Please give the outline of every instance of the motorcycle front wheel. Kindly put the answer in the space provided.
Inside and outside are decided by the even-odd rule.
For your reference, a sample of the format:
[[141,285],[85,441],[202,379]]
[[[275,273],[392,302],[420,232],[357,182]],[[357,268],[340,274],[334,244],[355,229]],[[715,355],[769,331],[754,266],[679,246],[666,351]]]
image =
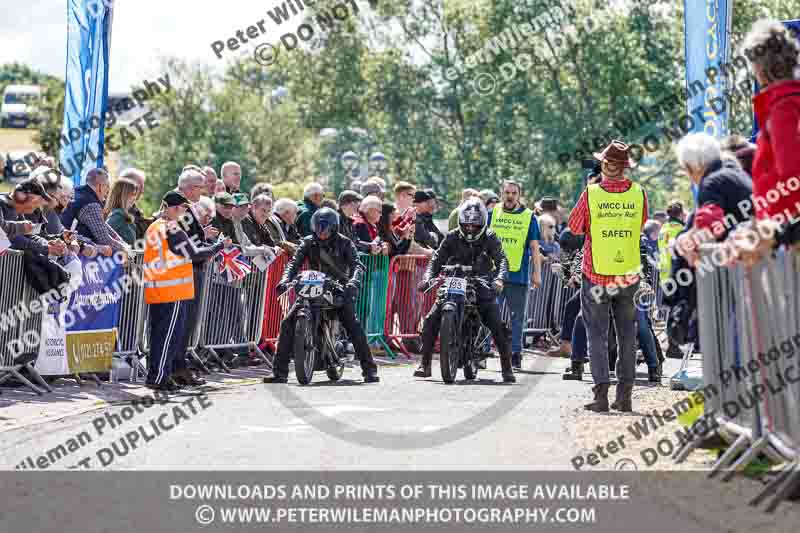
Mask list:
[[445,383],[453,383],[456,378],[459,364],[460,352],[460,332],[457,327],[456,312],[451,310],[443,312],[440,330],[440,365],[442,374],[442,378]]
[[303,385],[309,384],[312,379],[315,366],[316,346],[310,319],[308,317],[298,316],[295,324],[294,347],[295,371],[298,382]]

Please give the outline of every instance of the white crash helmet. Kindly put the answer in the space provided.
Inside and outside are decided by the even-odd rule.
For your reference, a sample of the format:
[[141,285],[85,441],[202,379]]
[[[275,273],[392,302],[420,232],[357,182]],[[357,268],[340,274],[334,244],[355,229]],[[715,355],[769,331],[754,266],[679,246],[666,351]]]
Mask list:
[[[481,238],[486,230],[488,216],[486,208],[482,201],[478,198],[471,198],[460,206],[458,212],[459,234],[468,242],[474,242]],[[465,227],[470,225],[470,229]]]

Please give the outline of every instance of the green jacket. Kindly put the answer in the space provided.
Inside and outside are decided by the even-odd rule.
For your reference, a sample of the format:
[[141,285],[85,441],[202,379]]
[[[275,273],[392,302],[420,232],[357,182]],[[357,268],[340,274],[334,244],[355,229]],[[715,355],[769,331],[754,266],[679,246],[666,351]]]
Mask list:
[[319,208],[308,200],[298,203],[298,212],[296,222],[295,220],[295,225],[302,238],[311,234],[311,217]]
[[115,230],[120,237],[128,244],[132,246],[134,245],[137,237],[136,232],[136,226],[132,215],[128,213],[125,209],[115,207],[109,215],[107,223],[111,228]]

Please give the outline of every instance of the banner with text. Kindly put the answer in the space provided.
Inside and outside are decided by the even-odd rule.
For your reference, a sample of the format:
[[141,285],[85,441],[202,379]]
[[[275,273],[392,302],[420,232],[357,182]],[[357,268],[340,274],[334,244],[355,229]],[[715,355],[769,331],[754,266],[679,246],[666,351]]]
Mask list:
[[120,282],[123,267],[105,258],[99,259],[75,258],[65,266],[73,278],[65,302],[51,302],[43,315],[39,355],[35,366],[41,375],[65,375],[111,371],[112,357],[116,344],[117,328],[120,316],[122,290]]

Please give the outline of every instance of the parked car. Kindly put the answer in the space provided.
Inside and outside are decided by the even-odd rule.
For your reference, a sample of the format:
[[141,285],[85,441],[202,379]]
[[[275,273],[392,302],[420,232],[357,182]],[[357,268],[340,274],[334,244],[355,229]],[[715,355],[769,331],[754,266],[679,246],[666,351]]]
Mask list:
[[18,126],[24,128],[33,123],[35,124],[41,121],[38,108],[42,98],[43,87],[35,85],[8,85],[3,92],[2,103],[0,106],[0,127],[5,128]]
[[5,180],[12,182],[18,182],[28,177],[32,171],[27,161],[24,158],[31,152],[18,151],[20,152],[10,152],[5,155],[3,169],[3,176]]

